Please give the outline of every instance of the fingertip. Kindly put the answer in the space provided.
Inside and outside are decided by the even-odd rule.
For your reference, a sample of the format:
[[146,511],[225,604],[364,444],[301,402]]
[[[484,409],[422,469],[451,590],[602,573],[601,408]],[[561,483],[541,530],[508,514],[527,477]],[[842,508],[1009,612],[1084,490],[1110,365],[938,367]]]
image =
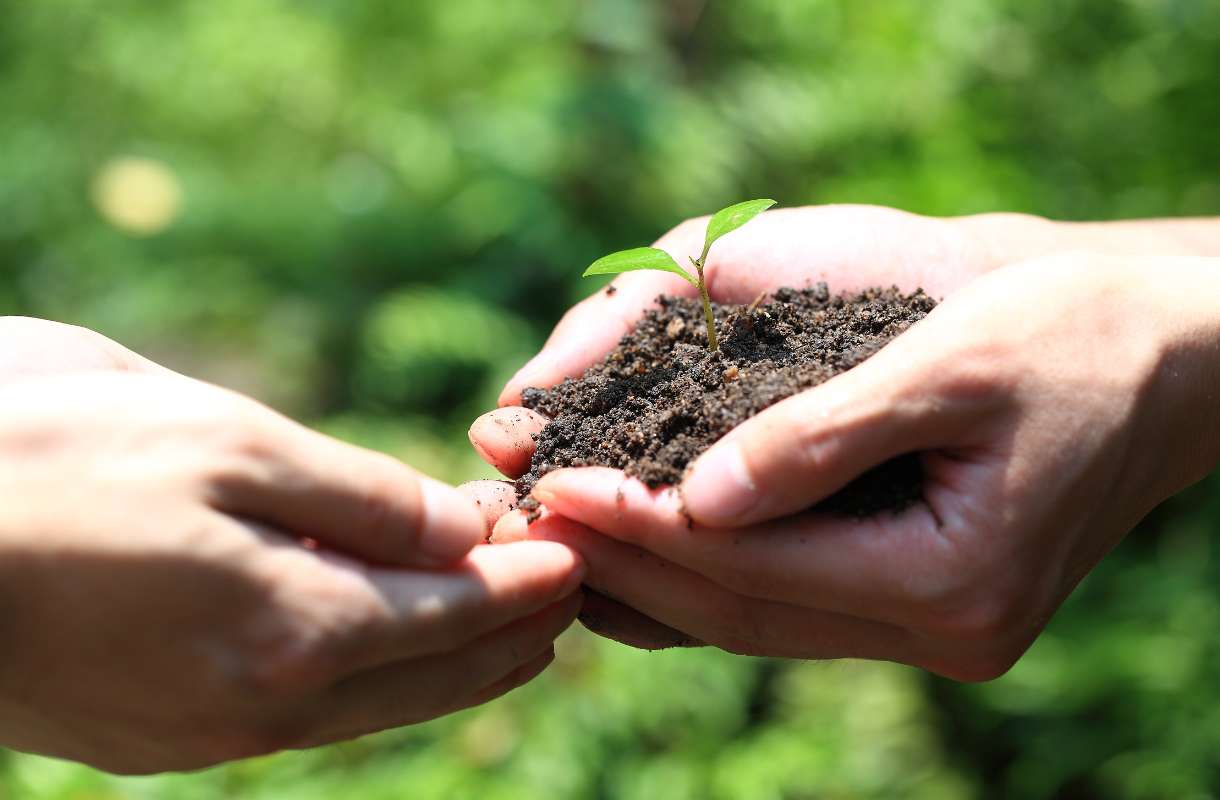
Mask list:
[[554,662],[556,655],[554,644],[530,662],[518,669],[516,679],[518,685],[524,685],[540,675]]
[[[548,592],[552,602],[557,602],[576,590],[586,577],[588,568],[584,556],[564,542],[542,539],[530,539],[479,547],[472,558],[478,570],[493,568],[515,581],[528,580],[544,594]],[[541,587],[554,587],[549,590]]]
[[503,516],[516,508],[517,500],[515,489],[512,482],[488,479],[467,482],[456,488],[474,503],[484,517],[486,535],[490,538],[496,524]]
[[651,488],[637,478],[629,477],[621,470],[599,467],[584,467],[556,470],[542,477],[531,494],[551,512],[590,527],[600,532],[618,536],[640,527],[669,528],[675,525],[686,527],[687,518],[680,493],[670,486]]
[[425,476],[420,476],[421,525],[416,542],[416,553],[404,555],[404,560],[416,563],[423,562],[428,566],[446,566],[458,562],[486,537],[487,523],[479,508],[468,495],[457,489]]
[[581,584],[577,583],[570,592],[564,595],[561,601],[557,604],[562,610],[562,614],[569,622],[569,624],[578,618],[584,606],[585,600],[585,594],[580,589]]
[[588,573],[588,568],[584,557],[572,547],[559,542],[537,540],[530,543],[531,548],[536,549],[542,548],[555,552],[551,557],[556,558],[566,572],[565,578],[555,595],[556,600],[562,602],[568,602],[572,600],[572,596],[575,596],[579,607],[579,594],[578,590],[583,583]]
[[501,517],[495,524],[492,530],[490,541],[493,544],[505,544],[528,540],[529,526],[526,513],[518,509],[510,512]]
[[578,467],[553,470],[542,476],[531,493],[542,505],[551,507],[554,502],[565,507],[582,499],[599,501],[609,494],[623,494],[625,485],[632,484],[643,487],[638,480],[629,477],[621,470],[605,467]]
[[468,434],[470,442],[482,459],[508,477],[517,478],[529,469],[534,450],[534,436],[542,430],[549,421],[546,417],[531,410],[516,406],[510,406],[491,411],[482,415],[472,423]]

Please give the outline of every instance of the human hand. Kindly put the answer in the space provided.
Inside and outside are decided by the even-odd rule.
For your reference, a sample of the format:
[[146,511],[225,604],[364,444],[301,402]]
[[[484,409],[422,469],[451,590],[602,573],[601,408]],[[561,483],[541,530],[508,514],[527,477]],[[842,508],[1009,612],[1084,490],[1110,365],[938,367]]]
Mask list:
[[[824,279],[836,292],[894,283],[907,292],[922,287],[934,295],[949,294],[1021,252],[1051,251],[1071,240],[1089,238],[1088,231],[1025,215],[999,214],[953,219],[934,219],[885,208],[858,205],[772,210],[717,243],[706,267],[709,290],[715,301],[747,303],[783,285],[804,286]],[[540,353],[512,378],[500,396],[501,408],[483,416],[471,427],[470,440],[482,457],[511,479],[527,472],[535,445],[530,437],[546,424],[546,417],[518,406],[523,388],[551,386],[566,377],[578,375],[605,356],[660,294],[693,295],[695,290],[680,278],[660,272],[632,272],[615,278],[613,295],[600,291],[568,311]],[[609,601],[596,598],[587,607],[586,623],[603,634],[635,646],[656,648],[691,642],[691,638]],[[701,251],[707,219],[695,219],[678,226],[656,243],[681,262]],[[1142,243],[1123,236],[1125,247],[1138,250]],[[490,483],[478,483],[472,491],[495,492]]]
[[[611,469],[559,470],[544,477],[532,492],[549,513],[527,530],[520,514],[504,517],[496,538],[560,541],[582,552],[589,564],[588,585],[674,628],[733,652],[812,658],[860,657],[905,662],[960,680],[991,679],[1005,672],[1028,647],[1075,585],[1152,507],[1214,468],[1220,455],[1220,259],[1128,259],[1067,255],[1011,266],[975,280],[861,366],[776,405],[739,426],[695,462],[680,488],[653,491]],[[924,501],[900,514],[854,520],[806,510],[870,468],[900,454],[920,453],[925,474]]]
[[549,542],[483,547],[484,525],[475,506],[456,492],[390,459],[316,434],[239,395],[183,378],[98,371],[16,381],[0,396],[0,564],[0,746],[68,758],[122,774],[191,769],[288,747],[306,747],[421,721],[491,699],[534,677],[549,662],[552,641],[577,614],[583,565],[570,549]]
[[0,386],[19,380],[44,375],[89,371],[112,371],[171,374],[168,370],[101,335],[86,328],[28,317],[0,316]]

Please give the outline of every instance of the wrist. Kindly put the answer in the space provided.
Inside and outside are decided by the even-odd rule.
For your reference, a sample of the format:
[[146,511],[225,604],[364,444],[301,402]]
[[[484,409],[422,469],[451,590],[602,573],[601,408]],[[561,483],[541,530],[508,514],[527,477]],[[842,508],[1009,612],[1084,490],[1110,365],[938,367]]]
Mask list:
[[1220,462],[1220,259],[1194,258],[1138,260],[1132,281],[1137,307],[1152,324],[1145,329],[1155,343],[1155,358],[1146,380],[1141,407],[1141,432],[1137,444],[1146,463],[1145,480],[1156,492],[1155,502],[1159,502],[1207,476]]
[[952,223],[972,242],[980,263],[988,270],[1023,261],[1070,251],[1084,251],[1115,256],[1220,257],[1220,218],[1195,218],[1098,222],[1061,222],[1038,216],[1018,213],[987,213],[951,219]]
[[1070,232],[1064,224],[1039,216],[1019,213],[997,212],[953,218],[952,222],[970,243],[974,260],[986,271],[1072,249]]

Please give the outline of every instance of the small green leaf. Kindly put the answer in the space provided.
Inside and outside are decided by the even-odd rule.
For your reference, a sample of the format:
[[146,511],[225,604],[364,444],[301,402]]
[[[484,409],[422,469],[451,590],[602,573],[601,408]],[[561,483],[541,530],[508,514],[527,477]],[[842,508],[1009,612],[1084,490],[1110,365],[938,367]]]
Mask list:
[[704,262],[713,243],[718,239],[742,226],[767,209],[775,205],[776,201],[769,199],[756,199],[735,204],[716,213],[708,223],[703,252],[699,261]]
[[676,263],[668,253],[656,248],[642,247],[614,253],[599,259],[589,266],[583,274],[584,277],[603,274],[614,274],[637,270],[654,270],[671,272],[678,275],[697,288],[699,282]]

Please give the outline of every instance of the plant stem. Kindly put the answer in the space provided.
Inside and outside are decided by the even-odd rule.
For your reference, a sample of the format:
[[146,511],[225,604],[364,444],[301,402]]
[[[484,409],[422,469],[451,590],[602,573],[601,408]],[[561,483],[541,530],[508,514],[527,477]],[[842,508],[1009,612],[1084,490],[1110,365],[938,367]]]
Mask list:
[[699,278],[698,287],[700,294],[707,328],[709,352],[714,352],[718,350],[718,342],[710,299],[706,286],[703,267],[703,257],[693,262]]

